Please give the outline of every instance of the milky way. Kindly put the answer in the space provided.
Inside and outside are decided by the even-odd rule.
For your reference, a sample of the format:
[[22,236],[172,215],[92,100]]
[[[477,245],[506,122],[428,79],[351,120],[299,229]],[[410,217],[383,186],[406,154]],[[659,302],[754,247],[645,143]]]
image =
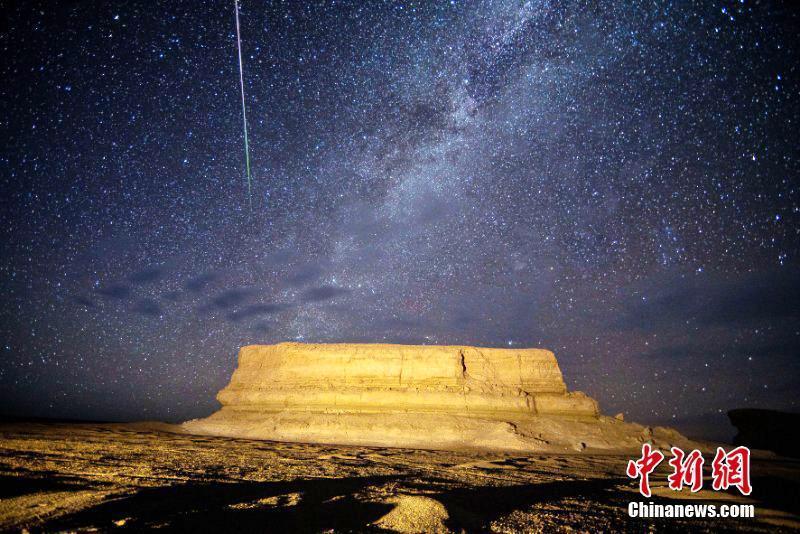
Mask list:
[[798,12],[787,3],[715,2],[312,2],[241,2],[241,27],[253,178],[253,213],[249,214],[244,164],[234,11],[227,1],[23,4],[10,11],[2,37],[2,256],[0,278],[5,302],[0,317],[2,411],[19,415],[111,419],[186,419],[214,410],[213,394],[230,378],[239,345],[285,341],[358,341],[548,347],[557,354],[569,386],[592,394],[606,411],[649,423],[666,423],[708,435],[730,435],[724,411],[744,405],[796,410],[800,375],[799,175]]

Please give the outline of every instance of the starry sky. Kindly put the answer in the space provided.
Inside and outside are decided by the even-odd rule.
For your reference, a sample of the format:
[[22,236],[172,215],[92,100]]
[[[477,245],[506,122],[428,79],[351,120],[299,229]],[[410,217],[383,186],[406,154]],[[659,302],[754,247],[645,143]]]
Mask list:
[[724,412],[740,406],[798,410],[800,327],[800,104],[798,59],[800,12],[788,2],[515,1],[445,2],[241,1],[241,36],[253,180],[251,213],[248,207],[233,1],[3,2],[5,23],[0,30],[2,127],[0,237],[0,411],[11,415],[110,420],[183,420],[215,411],[214,394],[228,382],[239,346],[252,343],[361,341],[549,348],[556,353],[569,387],[597,397],[604,412],[651,424],[669,424],[694,435],[726,438],[734,433]]

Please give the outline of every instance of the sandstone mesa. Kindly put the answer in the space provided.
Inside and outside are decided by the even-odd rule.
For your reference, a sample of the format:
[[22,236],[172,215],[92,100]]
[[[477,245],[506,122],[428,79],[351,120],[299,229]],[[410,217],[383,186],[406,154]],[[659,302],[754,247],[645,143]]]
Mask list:
[[253,345],[240,348],[237,367],[228,385],[216,395],[223,408],[206,418],[184,422],[184,430],[198,434],[292,442],[440,449],[488,449],[531,452],[600,451],[638,451],[645,441],[660,447],[696,445],[674,430],[661,427],[651,428],[602,415],[595,400],[580,392],[568,392],[554,354],[545,349],[505,349],[462,346],[430,346],[375,344],[322,344],[284,343],[273,345]]

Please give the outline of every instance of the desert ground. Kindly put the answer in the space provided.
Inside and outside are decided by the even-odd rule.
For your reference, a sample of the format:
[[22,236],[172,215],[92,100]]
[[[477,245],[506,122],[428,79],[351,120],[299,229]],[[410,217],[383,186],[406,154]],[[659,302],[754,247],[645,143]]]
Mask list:
[[186,531],[350,532],[355,531],[445,532],[476,531],[509,532],[600,531],[744,530],[765,532],[800,529],[800,462],[763,454],[753,460],[753,495],[748,500],[733,492],[702,491],[695,495],[666,488],[666,467],[653,480],[655,502],[676,502],[675,498],[718,502],[747,502],[755,504],[756,519],[629,519],[626,512],[628,502],[639,499],[636,482],[624,476],[627,457],[619,455],[521,455],[471,451],[460,452],[297,444],[197,436],[178,433],[176,427],[159,423],[113,424],[11,422],[0,424],[0,531],[107,531],[155,528]]

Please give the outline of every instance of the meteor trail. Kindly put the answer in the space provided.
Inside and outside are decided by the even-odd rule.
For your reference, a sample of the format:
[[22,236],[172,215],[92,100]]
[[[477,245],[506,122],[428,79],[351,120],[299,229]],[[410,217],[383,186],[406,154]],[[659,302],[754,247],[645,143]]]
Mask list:
[[238,56],[241,93],[244,137],[246,172],[248,188],[248,197],[250,214],[252,211],[252,185],[250,165],[249,147],[247,125],[244,87],[243,76],[243,69],[241,45],[238,0],[234,0]]

